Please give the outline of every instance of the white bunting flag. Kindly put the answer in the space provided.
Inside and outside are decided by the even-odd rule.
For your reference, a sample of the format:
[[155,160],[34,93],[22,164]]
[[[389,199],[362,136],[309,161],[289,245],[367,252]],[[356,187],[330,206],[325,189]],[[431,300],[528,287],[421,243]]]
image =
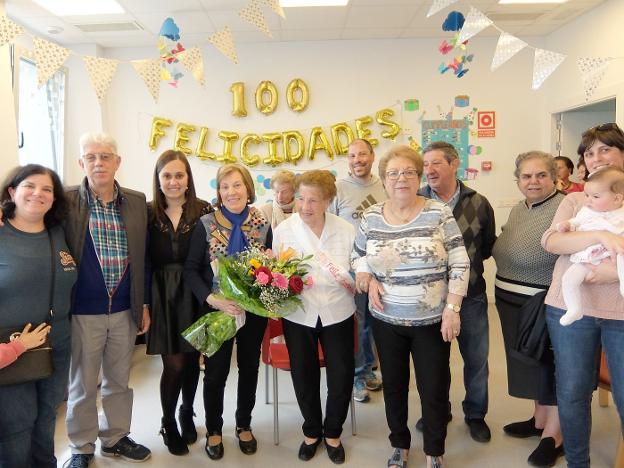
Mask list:
[[23,28],[19,25],[15,23],[3,14],[0,18],[0,47],[13,40],[14,37],[23,33]]
[[612,57],[582,57],[577,59],[577,65],[581,73],[581,77],[584,85],[586,100],[589,100],[602,80],[607,69],[613,59]]
[[50,77],[61,67],[68,57],[70,53],[70,50],[53,43],[37,37],[33,37],[34,49],[38,79],[38,86],[40,87],[47,82]]
[[508,33],[502,32],[499,38],[493,59],[492,58],[491,71],[495,70],[527,46],[527,43]]
[[271,38],[273,37],[271,32],[267,24],[260,6],[259,0],[250,0],[249,4],[238,12],[240,17],[244,20],[250,23],[258,28],[266,35]]
[[491,25],[492,21],[485,15],[472,6],[466,18],[464,24],[459,34],[457,41],[458,45],[468,40]]
[[198,47],[194,47],[185,50],[177,55],[178,56],[183,65],[192,73],[194,77],[200,84],[202,87],[205,83],[204,74],[204,67],[203,60],[200,49]]
[[235,63],[238,64],[237,54],[232,34],[228,26],[210,36],[209,41],[211,43],[224,55]]
[[144,60],[136,60],[131,62],[136,71],[143,80],[156,103],[158,103],[161,80],[161,64],[159,59],[148,59]]
[[430,7],[428,12],[426,16],[430,17],[448,6],[458,1],[456,0],[434,0]]
[[537,90],[543,83],[565,59],[565,55],[542,49],[535,49],[533,73],[532,86],[532,90]]
[[107,92],[119,62],[118,60],[111,59],[92,56],[85,56],[84,59],[87,70],[93,87],[100,103],[101,104]]

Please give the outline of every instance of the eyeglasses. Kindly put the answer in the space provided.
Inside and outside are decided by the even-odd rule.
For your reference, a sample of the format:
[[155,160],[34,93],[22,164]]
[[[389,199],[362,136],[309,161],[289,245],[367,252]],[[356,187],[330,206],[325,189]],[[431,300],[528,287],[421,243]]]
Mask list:
[[398,180],[402,174],[406,179],[411,179],[415,178],[419,176],[417,169],[407,169],[402,171],[395,170],[387,171],[386,174],[386,178],[393,181]]
[[116,154],[112,153],[89,153],[82,156],[84,160],[88,163],[94,163],[98,158],[103,162],[108,162],[112,160],[113,160],[113,158],[117,156]]

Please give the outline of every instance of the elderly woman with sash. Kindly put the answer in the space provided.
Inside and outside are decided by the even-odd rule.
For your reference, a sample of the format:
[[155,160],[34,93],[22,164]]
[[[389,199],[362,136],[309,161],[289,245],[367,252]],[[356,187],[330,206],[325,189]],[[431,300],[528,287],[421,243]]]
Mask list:
[[[349,223],[326,211],[336,192],[334,176],[327,170],[313,170],[305,173],[297,178],[297,212],[281,223],[274,232],[273,250],[292,248],[301,254],[314,256],[308,262],[314,285],[302,293],[303,307],[285,318],[283,324],[285,338],[290,358],[293,384],[299,406],[304,418],[303,428],[304,438],[299,450],[299,459],[306,461],[312,459],[323,438],[330,461],[339,464],[345,462],[345,452],[340,440],[343,424],[346,418],[351,397],[354,368],[354,285],[349,272],[350,265],[349,258],[355,235],[354,229]],[[319,342],[322,349],[326,365],[328,393],[324,420],[322,414],[320,390]]]

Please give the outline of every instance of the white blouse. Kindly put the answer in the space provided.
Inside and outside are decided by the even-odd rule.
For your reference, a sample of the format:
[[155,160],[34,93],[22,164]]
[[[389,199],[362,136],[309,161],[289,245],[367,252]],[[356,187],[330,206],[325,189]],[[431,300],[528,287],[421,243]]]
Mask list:
[[[354,243],[355,231],[350,223],[330,213],[326,213],[325,225],[319,239],[302,220],[298,214],[294,213],[291,217],[279,224],[273,233],[273,251],[277,253],[281,249],[293,248],[298,254],[311,255],[318,251],[325,253],[338,265],[349,271],[350,267],[350,254]],[[308,271],[313,280],[313,286],[309,289],[305,289],[301,295],[303,306],[284,319],[310,327],[316,327],[319,316],[323,327],[344,321],[354,313],[356,308],[353,296],[312,258],[307,262],[309,266]],[[309,242],[303,242],[297,232],[303,229]]]

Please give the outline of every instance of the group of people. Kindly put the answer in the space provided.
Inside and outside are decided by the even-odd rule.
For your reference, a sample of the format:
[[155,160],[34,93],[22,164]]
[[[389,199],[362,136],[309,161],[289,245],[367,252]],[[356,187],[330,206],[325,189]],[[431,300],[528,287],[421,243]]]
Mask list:
[[[486,198],[457,179],[459,156],[452,144],[434,141],[419,154],[408,146],[393,146],[378,162],[378,177],[372,173],[375,153],[367,139],[352,140],[348,154],[349,175],[338,182],[328,170],[309,170],[298,176],[281,170],[272,179],[274,202],[256,209],[254,181],[246,167],[231,163],[218,169],[215,206],[198,198],[190,166],[184,154],[170,149],[157,158],[151,203],[140,193],[120,186],[114,178],[121,162],[114,139],[104,134],[86,134],[81,138],[79,163],[86,175],[81,185],[64,189],[54,171],[33,164],[14,169],[1,189],[0,262],[0,327],[25,326],[20,338],[0,345],[0,370],[49,335],[56,367],[51,378],[0,387],[0,467],[57,466],[54,451],[55,413],[68,388],[67,429],[72,451],[69,468],[85,468],[92,462],[98,437],[101,454],[137,462],[149,459],[151,450],[129,438],[133,394],[128,382],[136,334],[146,334],[147,354],[161,355],[163,367],[160,385],[162,441],[173,455],[185,455],[197,438],[193,405],[200,375],[199,356],[180,333],[204,314],[219,310],[245,321],[234,337],[204,361],[203,392],[207,455],[215,461],[223,457],[223,400],[235,342],[238,372],[235,434],[242,452],[251,456],[259,448],[251,425],[256,396],[261,343],[268,322],[219,295],[219,283],[212,266],[219,255],[233,255],[252,247],[277,251],[289,247],[312,258],[308,263],[315,284],[301,294],[302,307],[282,320],[294,390],[304,420],[298,458],[309,461],[323,442],[330,460],[338,465],[347,459],[340,436],[352,395],[357,401],[368,402],[369,392],[382,389],[391,448],[389,468],[406,468],[412,439],[407,423],[411,358],[423,412],[415,428],[422,432],[427,467],[442,467],[448,423],[451,419],[449,347],[456,338],[464,365],[464,420],[474,441],[485,443],[492,438],[487,422],[489,330],[483,261],[493,256],[497,265],[495,296],[506,349],[509,395],[535,401],[535,412],[529,420],[507,424],[503,431],[514,437],[540,436],[540,443],[527,460],[535,466],[552,466],[564,451],[570,467],[589,467],[590,405],[600,347],[606,352],[619,414],[624,411],[624,367],[616,357],[623,344],[624,303],[619,282],[624,241],[617,230],[624,196],[624,133],[616,124],[604,124],[585,131],[578,151],[590,176],[583,193],[562,194],[569,186],[562,172],[567,163],[537,150],[518,155],[514,175],[524,200],[513,208],[497,239],[493,209]],[[534,362],[517,357],[518,338],[536,301],[545,304],[549,341]],[[327,366],[327,401],[323,417],[320,388],[319,343]],[[46,287],[32,289],[32,284],[51,284],[55,314],[50,318]],[[100,369],[102,413],[98,421],[96,396]],[[372,370],[377,358],[383,379]]]

